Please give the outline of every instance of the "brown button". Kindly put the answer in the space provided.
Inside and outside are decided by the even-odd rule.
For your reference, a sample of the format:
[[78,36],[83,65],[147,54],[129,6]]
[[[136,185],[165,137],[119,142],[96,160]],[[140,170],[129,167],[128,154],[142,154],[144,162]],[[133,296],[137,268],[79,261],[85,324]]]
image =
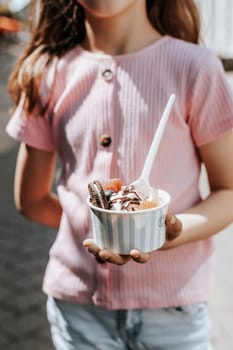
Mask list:
[[111,81],[113,77],[113,73],[110,69],[106,69],[102,74],[102,75],[106,81]]
[[110,146],[112,141],[110,136],[106,134],[105,134],[101,135],[101,136],[99,140],[99,144],[104,147],[106,147]]

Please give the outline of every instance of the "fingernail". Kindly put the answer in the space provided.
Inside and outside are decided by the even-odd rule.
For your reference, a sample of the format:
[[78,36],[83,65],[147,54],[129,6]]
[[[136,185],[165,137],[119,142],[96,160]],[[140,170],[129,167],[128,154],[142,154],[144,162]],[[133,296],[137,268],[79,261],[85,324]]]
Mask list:
[[91,243],[89,239],[87,239],[83,241],[83,246],[86,247],[90,246],[90,242]]
[[132,250],[130,253],[130,255],[137,259],[137,258],[141,257],[140,256],[137,250]]
[[173,215],[172,214],[170,221],[171,224],[175,224],[176,222],[176,217]]

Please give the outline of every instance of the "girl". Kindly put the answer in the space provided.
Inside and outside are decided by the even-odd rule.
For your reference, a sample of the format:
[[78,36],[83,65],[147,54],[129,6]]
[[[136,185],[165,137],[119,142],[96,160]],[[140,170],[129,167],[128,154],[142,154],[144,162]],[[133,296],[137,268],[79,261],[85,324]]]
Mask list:
[[[220,62],[208,49],[199,46],[199,20],[197,8],[192,0],[58,0],[34,1],[37,11],[32,23],[32,35],[30,43],[13,71],[9,86],[16,108],[7,128],[8,133],[21,141],[15,174],[15,199],[18,209],[29,218],[53,227],[59,227],[58,234],[51,250],[42,288],[48,295],[48,313],[54,345],[58,350],[83,349],[121,349],[204,350],[211,349],[207,311],[207,304],[212,284],[213,250],[211,237],[232,222],[233,188],[232,130],[233,122],[233,98]],[[101,250],[92,240],[89,213],[86,205],[87,185],[92,180],[120,177],[126,185],[138,178],[163,109],[171,93],[176,93],[176,101],[151,174],[151,185],[169,192],[172,198],[170,209],[176,216],[169,214],[166,219],[168,239],[162,248],[150,254],[142,254],[134,249],[129,256],[120,256],[106,249]],[[211,191],[206,198],[201,198],[199,187],[201,163],[205,163]],[[61,160],[62,170],[58,187],[58,197],[51,193],[56,153]]]

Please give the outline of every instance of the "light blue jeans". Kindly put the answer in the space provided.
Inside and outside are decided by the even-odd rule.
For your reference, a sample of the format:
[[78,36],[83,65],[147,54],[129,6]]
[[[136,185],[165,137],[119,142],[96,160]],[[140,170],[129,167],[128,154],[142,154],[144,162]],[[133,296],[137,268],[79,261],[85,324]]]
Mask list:
[[51,327],[51,334],[54,345],[57,350],[91,350],[95,349],[100,350],[211,350],[209,335],[210,328],[206,303],[192,305],[175,308],[172,307],[160,309],[115,310],[108,310],[101,308],[88,305],[84,305],[62,301],[49,297],[47,304],[47,311],[48,317]]

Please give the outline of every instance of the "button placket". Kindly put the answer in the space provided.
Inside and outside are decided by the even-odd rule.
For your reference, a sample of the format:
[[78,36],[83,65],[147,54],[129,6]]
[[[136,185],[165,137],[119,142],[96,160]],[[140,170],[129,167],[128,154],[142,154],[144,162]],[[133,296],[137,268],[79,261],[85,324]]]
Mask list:
[[108,133],[108,130],[112,130],[111,123],[112,125],[111,117],[113,113],[112,107],[113,109],[114,104],[112,100],[112,96],[114,95],[114,89],[115,89],[114,85],[116,73],[117,66],[116,62],[110,59],[102,63],[100,67],[99,66],[102,83],[102,88],[104,92],[105,90],[105,96],[110,98],[107,102],[108,107],[109,111],[109,115],[107,118],[106,123],[107,121],[106,129],[101,131],[103,131],[103,133],[99,135],[99,145],[109,151],[111,150],[107,149],[112,145],[112,135]]

